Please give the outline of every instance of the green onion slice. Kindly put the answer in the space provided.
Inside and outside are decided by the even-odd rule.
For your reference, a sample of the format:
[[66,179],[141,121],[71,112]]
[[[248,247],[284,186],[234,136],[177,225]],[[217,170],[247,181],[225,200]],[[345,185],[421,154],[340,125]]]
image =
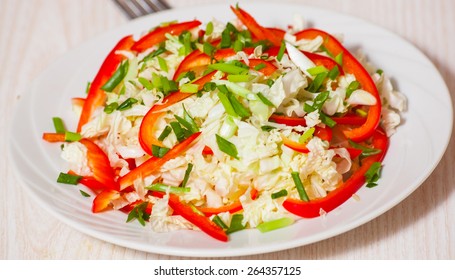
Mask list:
[[286,48],[285,42],[284,39],[281,43],[281,45],[278,53],[276,58],[277,58],[278,61],[282,61],[281,60],[285,52]]
[[260,92],[258,92],[257,95],[262,102],[263,103],[266,105],[273,107],[275,107],[275,105]]
[[279,197],[284,197],[288,195],[288,193],[286,189],[283,189],[279,191],[271,194],[271,198],[274,199],[281,198]]
[[156,145],[152,145],[152,152],[153,156],[160,158],[162,158],[170,149],[166,147],[161,147]]
[[381,173],[381,162],[374,162],[370,167],[366,173],[365,172],[365,177],[367,184],[366,186],[369,188],[373,188],[373,187],[377,186],[377,181],[379,180]]
[[309,198],[306,192],[302,182],[300,178],[300,176],[298,172],[292,172],[291,175],[295,184],[296,187],[299,194],[300,199],[304,201],[309,202]]
[[117,110],[122,111],[127,110],[133,107],[131,106],[139,101],[138,100],[134,98],[129,98],[127,99],[117,107]]
[[56,133],[65,133],[66,130],[62,119],[59,117],[54,117],[52,118],[54,126]]
[[171,186],[160,183],[156,183],[149,186],[145,187],[145,189],[154,191],[163,192],[175,193],[176,194],[182,193],[186,193],[191,191],[191,189],[187,187],[179,187]]
[[108,92],[112,92],[119,83],[123,80],[127,73],[128,72],[129,64],[128,60],[123,61],[118,68],[111,77],[101,88],[103,90]]
[[169,126],[166,126],[164,130],[162,132],[158,138],[159,141],[163,141],[170,133],[172,130],[173,129]]
[[266,222],[264,222],[258,225],[257,228],[260,232],[264,233],[291,225],[294,223],[294,219],[293,219],[289,217],[284,217],[282,218]]
[[78,175],[73,175],[65,173],[60,172],[60,173],[57,179],[57,182],[60,183],[68,184],[73,185],[77,185],[79,182],[83,177]]
[[229,229],[228,228],[228,227],[221,219],[218,215],[215,215],[212,219],[213,222],[220,227],[225,230]]
[[231,233],[245,229],[246,226],[242,224],[243,218],[243,214],[234,214],[231,219],[231,222],[229,227],[226,231],[226,234],[231,234]]
[[220,150],[228,155],[238,159],[238,152],[236,146],[232,143],[224,138],[217,134],[216,135],[216,141]]
[[193,164],[191,163],[189,163],[185,172],[184,178],[180,186],[182,188],[184,188],[186,185],[188,181],[190,173],[191,173],[193,166]]
[[83,138],[82,137],[81,134],[73,132],[67,131],[65,131],[65,141],[68,142],[74,142],[78,141]]

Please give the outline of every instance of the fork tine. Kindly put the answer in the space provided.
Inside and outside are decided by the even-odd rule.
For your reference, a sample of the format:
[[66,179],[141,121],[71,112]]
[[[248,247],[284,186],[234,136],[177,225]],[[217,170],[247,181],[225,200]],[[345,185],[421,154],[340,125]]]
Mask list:
[[163,0],[114,0],[130,18],[134,18],[146,15],[151,13],[160,11],[170,9],[170,6]]
[[136,11],[131,8],[129,4],[130,3],[129,1],[119,0],[115,0],[116,4],[119,5],[122,10],[131,18],[135,18],[139,16]]

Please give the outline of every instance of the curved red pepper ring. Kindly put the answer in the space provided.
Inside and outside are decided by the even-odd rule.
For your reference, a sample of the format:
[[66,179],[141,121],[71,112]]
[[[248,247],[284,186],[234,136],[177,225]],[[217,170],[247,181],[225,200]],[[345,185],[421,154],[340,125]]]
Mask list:
[[359,142],[363,141],[370,138],[379,124],[381,112],[381,100],[377,89],[370,75],[351,53],[343,47],[341,43],[331,35],[323,31],[316,29],[306,29],[295,34],[297,40],[304,39],[313,39],[320,35],[323,39],[323,45],[334,57],[342,53],[343,57],[343,63],[342,67],[345,73],[349,73],[353,74],[361,85],[362,89],[372,94],[376,99],[376,104],[369,107],[367,119],[361,126],[348,130],[342,131],[348,139]]
[[342,68],[336,61],[329,57],[317,54],[304,51],[301,51],[304,55],[308,57],[312,62],[319,66],[320,64],[330,70],[336,66],[337,65],[341,75],[345,74],[344,73]]
[[135,43],[131,48],[133,50],[138,52],[142,52],[166,40],[165,34],[169,34],[174,35],[179,35],[185,31],[200,26],[201,22],[197,20],[193,20],[195,21],[191,21],[171,24],[167,26],[161,27],[161,26],[156,28],[144,36]]
[[93,178],[105,186],[105,189],[112,190],[119,190],[119,186],[115,179],[115,172],[111,166],[109,160],[107,156],[101,148],[89,139],[84,138],[79,140],[80,143],[84,145],[87,149],[87,157],[88,165],[93,174]]
[[192,135],[180,143],[175,146],[166,153],[162,158],[152,157],[128,173],[123,176],[119,178],[118,183],[120,184],[120,188],[124,189],[129,186],[133,185],[134,181],[139,178],[144,178],[156,172],[168,161],[175,158],[183,153],[190,148],[191,144],[202,132],[197,132]]
[[[169,95],[164,99],[162,104],[158,104],[153,106],[147,113],[142,120],[139,132],[139,141],[143,150],[150,155],[152,155],[152,145],[156,145],[161,146],[161,142],[155,137],[155,133],[156,123],[160,118],[166,114],[162,110],[193,95],[193,93],[186,93],[178,91]],[[206,83],[210,82],[215,72],[213,72],[203,76],[192,83],[198,85],[198,89],[201,90]]]
[[228,242],[228,237],[226,233],[222,228],[217,225],[207,217],[203,215],[196,213],[191,206],[188,205],[181,202],[178,196],[173,194],[169,194],[169,198],[168,205],[173,209],[175,213],[181,216],[196,226],[204,232],[210,236],[216,239],[224,242]]
[[129,50],[134,43],[133,37],[130,35],[121,39],[117,44],[111,51],[106,58],[103,63],[97,74],[92,82],[86,99],[83,105],[81,115],[78,124],[77,128],[77,132],[81,131],[83,125],[85,125],[90,119],[95,109],[104,104],[106,98],[106,94],[101,88],[111,77],[117,69],[118,65],[125,59],[124,55],[116,54],[116,51],[121,50]]
[[296,215],[306,218],[312,218],[320,216],[321,211],[329,212],[338,207],[346,201],[362,187],[365,182],[365,174],[374,162],[382,161],[387,151],[389,140],[382,130],[378,129],[374,131],[372,138],[372,144],[374,148],[382,150],[377,155],[373,155],[362,160],[362,164],[358,170],[348,179],[333,191],[329,192],[325,197],[314,199],[307,202],[301,200],[288,198],[283,204],[283,207],[288,211]]

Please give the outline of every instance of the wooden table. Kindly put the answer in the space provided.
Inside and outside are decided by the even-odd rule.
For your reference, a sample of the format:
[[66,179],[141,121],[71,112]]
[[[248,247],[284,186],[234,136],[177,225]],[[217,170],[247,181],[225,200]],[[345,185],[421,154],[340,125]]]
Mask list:
[[[14,106],[19,95],[26,94],[31,81],[56,59],[70,49],[91,38],[128,20],[111,0],[0,0],[0,130],[2,134],[0,140],[0,259],[178,259],[170,256],[145,253],[110,244],[83,234],[56,219],[37,205],[26,193],[13,173],[8,152],[8,134]],[[453,138],[440,164],[428,179],[411,195],[396,207],[370,222],[339,236],[303,247],[273,253],[243,257],[247,259],[455,259],[455,152]],[[451,92],[455,95],[455,0],[387,0],[377,1],[354,0],[336,1],[284,0],[290,3],[296,2],[342,12],[365,19],[391,30],[413,43],[429,57],[440,71]],[[214,2],[208,0],[168,0],[173,7],[182,7]]]

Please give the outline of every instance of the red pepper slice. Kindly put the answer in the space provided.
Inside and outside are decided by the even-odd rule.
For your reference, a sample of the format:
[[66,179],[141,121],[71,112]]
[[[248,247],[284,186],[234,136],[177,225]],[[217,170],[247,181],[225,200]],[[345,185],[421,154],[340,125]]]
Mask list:
[[99,182],[104,185],[106,189],[111,190],[119,190],[119,186],[115,179],[115,172],[111,166],[109,160],[107,156],[101,148],[89,139],[84,138],[78,141],[87,148],[87,159],[89,167],[93,173],[93,177]]
[[48,142],[54,143],[59,142],[65,142],[65,133],[52,133],[46,132],[42,134],[42,139]]
[[[139,141],[143,150],[150,155],[152,155],[152,145],[156,145],[161,146],[161,142],[155,136],[155,124],[159,118],[165,115],[165,112],[160,111],[164,109],[193,95],[192,93],[184,93],[179,91],[169,95],[163,100],[163,104],[158,104],[153,106],[147,113],[144,117],[141,123],[139,134]],[[202,89],[204,85],[211,80],[215,72],[213,72],[208,74],[193,82],[193,84],[198,85],[198,90]]]
[[85,125],[90,119],[95,109],[104,104],[106,98],[106,94],[101,88],[110,78],[117,69],[118,65],[124,60],[124,56],[116,53],[116,51],[121,50],[129,50],[134,43],[133,37],[129,35],[120,40],[107,56],[97,74],[92,82],[85,102],[84,103],[82,111],[77,128],[77,132],[81,131],[83,125]]
[[175,72],[173,78],[173,80],[177,80],[178,77],[183,73],[191,69],[192,68],[187,65],[191,62],[198,56],[201,54],[203,54],[197,49],[196,49],[185,57],[181,62]]
[[[79,183],[89,188],[96,193],[98,193],[107,188],[106,187],[106,186],[95,179],[94,177],[90,176],[82,176],[82,177],[79,181]],[[68,174],[72,175],[76,175],[80,176],[78,174],[71,170],[70,171],[69,169]]]
[[263,65],[266,66],[256,71],[258,71],[262,73],[266,76],[270,76],[271,75],[278,69],[272,62],[263,60],[261,59],[249,59],[249,67],[252,69],[259,65]]
[[169,194],[169,206],[173,209],[175,213],[181,216],[196,226],[204,232],[210,236],[216,239],[224,242],[228,242],[228,237],[224,230],[213,222],[207,217],[199,214],[194,211],[191,206],[185,204],[180,201],[179,197],[173,194]]
[[297,40],[304,39],[313,39],[320,35],[323,39],[323,45],[334,57],[342,53],[343,57],[343,64],[342,66],[345,73],[352,73],[360,84],[362,89],[372,94],[376,99],[376,104],[369,107],[367,119],[361,126],[343,131],[346,137],[354,141],[360,142],[369,138],[375,131],[379,124],[381,112],[381,100],[377,89],[370,75],[365,69],[351,53],[343,47],[341,43],[331,35],[323,31],[315,29],[306,29],[295,34]]
[[235,7],[231,6],[231,10],[235,13],[238,18],[258,40],[266,40],[270,41],[273,45],[277,46],[281,45],[282,40],[275,32],[264,27],[258,24],[256,20],[249,14],[239,7]]
[[304,51],[301,51],[304,55],[308,57],[312,62],[319,66],[320,65],[321,65],[330,70],[336,66],[338,66],[341,75],[342,74],[344,73],[342,68],[336,61],[329,57],[317,54]]
[[115,190],[105,190],[97,194],[97,195],[93,201],[92,208],[92,212],[94,213],[98,213],[107,210],[111,205],[112,200],[118,199],[120,196],[120,192]]
[[382,161],[387,151],[389,141],[384,132],[379,129],[374,131],[372,141],[373,147],[382,151],[379,154],[373,155],[363,160],[359,169],[347,180],[336,189],[330,192],[324,197],[311,200],[307,202],[300,200],[288,198],[283,204],[283,207],[290,212],[299,216],[306,218],[312,218],[320,216],[321,209],[326,212],[329,212],[341,205],[360,189],[365,182],[365,174],[374,162]]
[[81,108],[83,108],[84,104],[86,99],[84,98],[76,97],[71,99],[71,102],[73,106],[77,106]]
[[162,27],[158,27],[153,30],[144,36],[135,43],[131,48],[133,50],[138,52],[142,52],[166,40],[165,34],[169,34],[174,35],[179,35],[185,31],[200,26],[201,22],[197,20],[193,20],[195,21],[190,21],[186,22],[170,24],[170,25]]
[[175,158],[183,153],[190,148],[191,144],[202,132],[197,132],[192,135],[180,143],[175,146],[166,153],[162,158],[152,157],[133,170],[126,174],[118,180],[121,190],[133,184],[137,178],[144,178],[156,172],[168,161]]

